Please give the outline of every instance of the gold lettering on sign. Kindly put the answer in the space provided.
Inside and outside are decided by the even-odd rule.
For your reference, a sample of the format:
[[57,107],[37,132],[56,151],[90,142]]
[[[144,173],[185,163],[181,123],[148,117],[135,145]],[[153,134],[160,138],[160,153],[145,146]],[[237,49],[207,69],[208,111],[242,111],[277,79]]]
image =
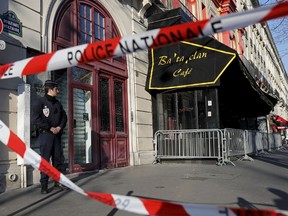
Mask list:
[[185,58],[184,56],[178,56],[177,53],[174,53],[174,58],[176,63],[181,62],[182,62],[186,59]]
[[181,69],[177,69],[173,74],[174,77],[178,77],[181,76],[185,77],[191,74],[192,70],[192,68],[188,68],[185,70]]
[[187,64],[191,61],[200,59],[207,58],[207,52],[200,52],[196,51],[190,55],[189,58],[185,58],[185,56],[181,55],[179,55],[176,53],[175,52],[173,57],[171,57],[171,58],[165,55],[159,57],[159,58],[158,66],[169,65],[175,63],[185,62]]
[[207,58],[207,53],[205,52],[199,52],[199,54],[196,50],[189,58],[189,61],[198,59]]
[[159,57],[159,61],[158,65],[164,65],[171,64],[172,63],[172,59],[170,57],[168,60],[168,56],[161,56]]

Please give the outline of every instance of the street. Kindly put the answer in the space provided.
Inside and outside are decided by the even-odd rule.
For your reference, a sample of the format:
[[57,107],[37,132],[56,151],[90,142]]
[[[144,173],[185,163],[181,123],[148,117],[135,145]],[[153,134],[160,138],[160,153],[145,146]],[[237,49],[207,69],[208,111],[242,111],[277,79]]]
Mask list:
[[[275,209],[288,210],[288,195],[287,191],[288,181],[288,149],[264,154],[258,157],[254,157],[254,161],[234,161],[236,167],[229,164],[222,166],[215,165],[212,161],[196,162],[172,162],[159,164],[120,168],[108,170],[102,170],[97,173],[91,173],[72,175],[69,178],[86,191],[109,193],[146,198],[154,198],[172,201],[187,202],[197,204],[211,204],[219,206],[264,209]],[[41,216],[62,215],[76,216],[83,215],[87,216],[92,215],[110,216],[137,215],[127,212],[118,210],[81,195],[73,191],[68,190],[64,191],[59,191],[53,190],[47,195],[40,194],[40,184],[29,187],[6,192],[0,195],[0,206],[1,215],[43,215]]]

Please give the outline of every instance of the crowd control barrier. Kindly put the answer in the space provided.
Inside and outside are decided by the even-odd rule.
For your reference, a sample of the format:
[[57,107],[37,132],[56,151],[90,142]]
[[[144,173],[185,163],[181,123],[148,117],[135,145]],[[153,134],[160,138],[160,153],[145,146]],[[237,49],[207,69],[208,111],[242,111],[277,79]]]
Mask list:
[[279,149],[282,145],[281,140],[281,136],[280,134],[260,132],[261,131],[243,130],[227,128],[224,131],[224,135],[226,139],[226,145],[227,151],[224,155],[224,161],[232,163],[230,159],[232,157],[239,157],[240,160],[248,160],[253,161],[253,159],[249,156],[254,155],[258,155],[262,153],[267,153],[273,150]]
[[155,146],[155,162],[160,162],[161,160],[176,159],[217,159],[217,165],[221,165],[229,163],[235,166],[231,159],[233,157],[243,160],[248,160],[253,161],[250,155],[256,155],[278,149],[282,146],[280,134],[274,134],[255,131],[228,128],[224,129],[204,129],[170,130],[159,130],[155,133],[153,142]]
[[160,130],[156,132],[154,137],[155,151],[155,160],[158,162],[163,159],[216,159],[218,165],[223,165],[224,161],[223,152],[225,152],[224,148],[225,146],[224,141],[223,131],[219,129],[204,129],[202,130],[192,129],[190,130]]

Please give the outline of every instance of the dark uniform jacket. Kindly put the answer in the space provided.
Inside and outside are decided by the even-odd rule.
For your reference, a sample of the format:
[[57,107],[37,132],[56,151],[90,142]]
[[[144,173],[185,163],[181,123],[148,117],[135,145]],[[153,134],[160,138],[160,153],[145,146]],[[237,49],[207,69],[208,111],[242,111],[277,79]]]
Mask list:
[[62,131],[66,125],[67,121],[67,117],[66,113],[61,104],[55,97],[52,97],[46,94],[44,97],[40,98],[33,108],[33,111],[32,120],[39,132],[45,131],[49,131],[51,127],[55,127],[60,126]]

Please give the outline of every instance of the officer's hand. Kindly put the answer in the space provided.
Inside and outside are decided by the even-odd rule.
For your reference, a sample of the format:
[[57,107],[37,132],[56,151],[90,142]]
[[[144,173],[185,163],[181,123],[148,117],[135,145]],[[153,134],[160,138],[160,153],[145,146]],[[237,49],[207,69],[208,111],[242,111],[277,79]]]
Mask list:
[[50,130],[54,135],[55,133],[55,127],[51,127]]
[[62,127],[57,126],[59,127],[54,128],[56,127],[51,127],[50,131],[54,134],[58,134],[60,132],[61,128]]
[[59,126],[55,128],[54,133],[54,134],[58,134],[60,132],[61,128],[61,126],[60,128]]

